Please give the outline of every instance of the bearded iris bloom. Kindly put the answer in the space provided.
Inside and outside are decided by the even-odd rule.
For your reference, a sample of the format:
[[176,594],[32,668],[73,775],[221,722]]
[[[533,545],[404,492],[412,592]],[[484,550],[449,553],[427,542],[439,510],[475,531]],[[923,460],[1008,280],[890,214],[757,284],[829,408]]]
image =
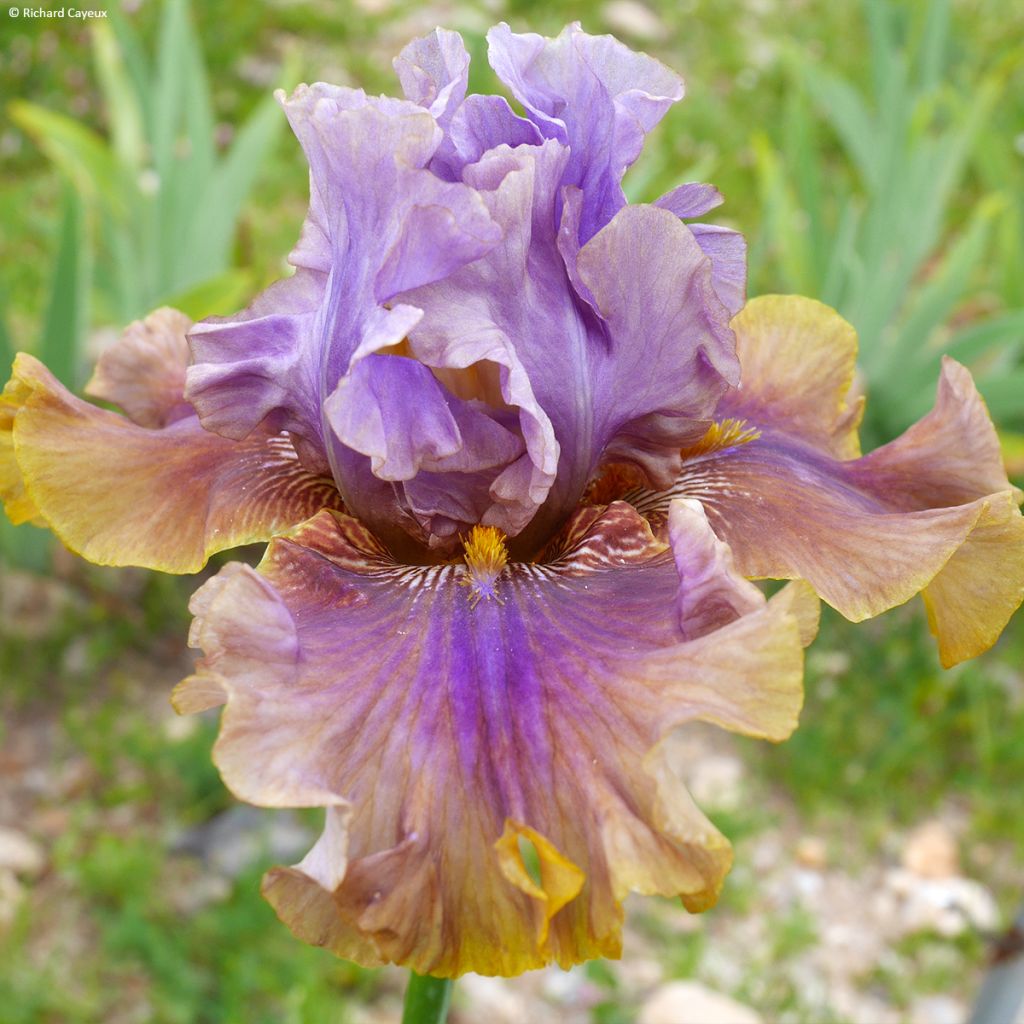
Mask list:
[[[777,741],[794,729],[801,702],[802,649],[816,632],[817,594],[856,620],[923,594],[944,662],[953,663],[990,647],[1024,595],[1024,526],[984,407],[963,367],[946,363],[935,410],[889,446],[859,457],[852,329],[823,305],[790,296],[745,300],[745,247],[739,233],[693,221],[721,202],[711,185],[685,184],[651,205],[626,205],[620,179],[683,84],[658,62],[573,26],[553,41],[499,27],[489,34],[491,63],[526,115],[498,96],[466,96],[469,58],[458,35],[440,30],[406,48],[396,62],[404,101],[321,84],[301,88],[282,104],[310,164],[310,211],[291,261],[297,270],[236,316],[194,324],[166,309],[133,326],[102,358],[87,390],[125,415],[75,399],[31,356],[20,355],[0,404],[0,491],[11,519],[44,522],[72,549],[97,562],[193,573],[216,550],[271,539],[259,568],[231,562],[194,595],[191,642],[203,656],[173,697],[182,713],[225,705],[214,760],[239,798],[268,807],[326,807],[325,832],[301,864],[268,873],[263,893],[299,937],[367,965],[395,962],[438,976],[504,974],[620,953],[622,900],[629,891],[679,896],[691,911],[713,905],[732,858],[727,841],[691,802],[665,754],[666,735],[695,719]],[[768,601],[749,577],[794,580]]]

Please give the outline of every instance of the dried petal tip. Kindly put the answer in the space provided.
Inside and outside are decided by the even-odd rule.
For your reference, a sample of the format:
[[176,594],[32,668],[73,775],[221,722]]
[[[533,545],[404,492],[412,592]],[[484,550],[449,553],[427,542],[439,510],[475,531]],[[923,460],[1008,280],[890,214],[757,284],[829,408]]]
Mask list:
[[483,598],[494,598],[500,602],[497,593],[497,580],[507,564],[508,558],[505,535],[498,527],[475,525],[464,540],[464,558],[468,573],[465,580],[472,590],[470,600],[473,607]]

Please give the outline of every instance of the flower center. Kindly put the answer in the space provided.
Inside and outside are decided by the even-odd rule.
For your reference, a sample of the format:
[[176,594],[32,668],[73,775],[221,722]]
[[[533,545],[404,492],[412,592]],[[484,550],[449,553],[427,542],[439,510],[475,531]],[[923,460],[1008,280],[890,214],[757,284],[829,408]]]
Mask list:
[[696,444],[681,451],[684,461],[748,443],[760,438],[760,430],[749,425],[745,419],[726,418],[719,421],[712,422],[704,436]]
[[586,505],[603,506],[621,498],[631,491],[645,487],[646,481],[641,471],[634,466],[619,463],[606,466],[598,476],[590,482],[583,496],[582,503]]
[[497,527],[476,525],[470,531],[463,541],[464,555],[467,573],[463,581],[471,588],[470,603],[473,608],[482,599],[494,599],[501,603],[497,593],[497,580],[509,561],[505,534]]
[[[594,506],[607,505],[617,500],[627,501],[649,518],[655,505],[651,500],[654,493],[643,474],[636,466],[620,463],[605,465],[589,484],[583,495],[582,504]],[[703,436],[694,443],[679,450],[684,464],[725,450],[742,446],[760,438],[762,432],[742,418],[725,418],[711,422]]]

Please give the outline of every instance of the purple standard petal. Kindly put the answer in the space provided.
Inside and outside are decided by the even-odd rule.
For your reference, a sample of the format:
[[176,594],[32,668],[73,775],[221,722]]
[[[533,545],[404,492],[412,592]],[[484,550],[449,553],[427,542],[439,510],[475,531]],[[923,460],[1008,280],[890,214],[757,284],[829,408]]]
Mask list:
[[[484,520],[511,535],[519,532],[549,495],[559,463],[558,429],[574,442],[574,432],[564,418],[569,405],[585,408],[589,387],[585,361],[588,344],[556,247],[551,216],[553,198],[569,153],[562,145],[551,140],[540,147],[499,148],[465,171],[465,180],[478,190],[504,237],[484,258],[466,266],[444,280],[403,296],[403,300],[424,310],[424,318],[409,334],[410,349],[419,360],[432,367],[449,389],[462,397],[481,399],[515,410],[532,467],[520,464],[510,477],[495,481],[495,507]],[[567,452],[562,468],[572,473],[578,452]],[[551,378],[558,378],[558,401],[553,400]]]
[[662,64],[642,53],[633,52],[610,36],[588,36],[578,24],[568,25],[554,41],[531,33],[516,35],[503,23],[488,32],[489,58],[493,67],[546,137],[557,139],[570,147],[571,155],[563,183],[582,188],[584,201],[579,227],[579,244],[584,244],[626,204],[620,183],[624,172],[639,156],[646,135],[683,94],[683,81]]
[[[483,254],[501,236],[479,196],[464,184],[443,181],[426,169],[443,135],[429,112],[406,101],[368,98],[360,92],[321,85],[300,88],[283,106],[311,164],[311,200],[309,217],[293,259],[302,269],[296,277],[269,290],[244,314],[229,321],[205,323],[192,334],[196,364],[189,372],[189,396],[206,423],[222,433],[243,437],[264,419],[301,437],[307,446],[327,455],[342,492],[349,494],[353,511],[372,519],[380,488],[364,487],[367,456],[347,447],[330,428],[330,418],[338,413],[338,401],[323,404],[368,355],[401,343],[420,311],[391,301],[398,293],[436,281]],[[463,461],[487,459],[467,453]]]
[[[730,229],[714,225],[688,224],[688,228],[702,250],[711,262],[712,283],[719,299],[732,316],[744,306],[746,294],[746,242],[743,235]],[[574,186],[568,186],[563,189],[563,205],[558,245],[574,289],[582,302],[599,315],[592,292],[581,278],[578,267],[580,222],[583,215],[585,200],[582,190]],[[652,208],[664,209],[679,217],[677,210],[659,200]],[[694,208],[701,209],[706,205],[706,200],[695,200]],[[701,190],[711,186],[695,186]]]
[[[699,508],[683,506],[673,520],[675,557],[631,507],[621,504],[580,511],[546,564],[505,563],[500,540],[481,527],[466,541],[465,563],[412,568],[395,564],[354,520],[323,514],[272,546],[258,571],[231,564],[195,595],[192,642],[205,652],[195,674],[175,691],[175,705],[186,712],[227,703],[215,757],[227,784],[239,797],[261,805],[328,807],[326,832],[300,865],[270,871],[263,892],[298,937],[370,966],[393,961],[434,975],[512,974],[543,965],[620,954],[623,900],[630,890],[677,896],[694,912],[714,904],[731,859],[727,842],[699,812],[665,760],[662,741],[676,725],[700,719],[746,734],[780,740],[794,728],[801,701],[802,646],[815,629],[817,603],[806,586],[789,587],[769,602],[731,571]],[[539,883],[523,867],[520,840],[531,844],[540,861]]]
[[714,185],[699,183],[685,183],[668,192],[655,201],[654,205],[668,210],[682,219],[690,219],[702,216],[721,205],[725,199]]
[[445,136],[428,166],[446,180],[461,180],[463,167],[479,160],[485,152],[500,145],[518,146],[522,144],[539,145],[545,138],[532,122],[514,114],[504,97],[476,95],[465,97],[470,59],[460,34],[437,28],[433,33],[408,45],[394,63],[405,94],[409,100],[429,109]]
[[449,134],[450,122],[462,105],[466,94],[470,58],[459,33],[437,28],[427,36],[413,41],[405,47],[393,63],[407,99],[429,110],[444,133],[444,137],[429,164],[430,169],[446,180],[458,180],[460,167],[465,161],[460,160],[456,146]]
[[742,309],[746,300],[747,267],[746,262],[747,248],[745,238],[741,233],[721,226],[701,224],[689,224],[689,229],[702,250],[711,259],[712,271],[712,283],[722,303],[733,316]]
[[[555,210],[561,219],[561,249],[571,278],[583,301],[592,305],[594,299],[580,282],[576,267],[578,251],[626,202],[620,186],[623,174],[639,155],[646,133],[654,127],[672,102],[682,98],[682,81],[664,66],[642,54],[635,53],[610,37],[590,37],[575,25],[567,27],[555,41],[531,34],[516,35],[503,24],[489,33],[491,63],[544,133],[569,145],[571,154],[564,176],[564,209]],[[716,226],[694,225],[691,230],[711,260],[715,289],[726,308],[734,315],[743,306],[746,290],[746,244],[741,234]],[[655,203],[682,218],[700,217],[723,202],[721,195],[712,185],[689,183],[669,192]]]
[[[313,333],[315,318],[326,288],[327,273],[301,266],[293,277],[275,283],[258,296],[246,310],[229,317],[212,317],[193,326],[188,336],[193,360],[186,373],[185,396],[198,412],[205,428],[226,437],[241,441],[262,424],[289,431],[303,440],[320,468],[327,465],[320,426],[320,391]],[[304,240],[313,232],[304,229]]]
[[471,472],[513,462],[524,451],[521,440],[479,409],[445,392],[428,368],[415,360],[395,355],[371,355],[345,377],[327,402],[327,414],[338,438],[350,448],[369,457],[373,474],[384,481],[409,481],[422,469],[437,472]]
[[[460,184],[443,182],[424,169],[441,141],[441,133],[432,116],[407,101],[373,98],[322,84],[300,89],[283,106],[310,162],[312,191],[320,200],[317,216],[322,217],[321,230],[328,242],[333,289],[364,300],[372,296],[377,306],[385,303],[395,292],[442,278],[454,268],[481,256],[500,236],[474,192]],[[332,338],[332,355],[338,341]]]
[[626,208],[579,252],[578,271],[582,283],[591,294],[605,324],[608,342],[594,380],[594,434],[605,461],[634,463],[651,479],[666,487],[680,468],[679,449],[705,428],[696,422],[711,416],[721,395],[740,378],[729,314],[715,292],[711,263],[696,243],[690,230],[670,213],[647,205]]
[[[542,545],[573,510],[602,456],[635,463],[659,486],[678,468],[678,453],[735,375],[727,319],[741,299],[743,242],[735,233],[682,227],[668,210],[624,211],[619,179],[667,105],[681,94],[681,82],[657,62],[572,26],[555,41],[494,30],[491,52],[531,114],[519,119],[500,97],[464,98],[468,58],[458,35],[439,31],[408,46],[395,64],[410,101],[368,98],[361,92],[327,86],[302,87],[284,106],[312,167],[310,213],[292,259],[300,273],[271,289],[240,316],[201,325],[194,332],[188,394],[207,427],[236,439],[262,424],[291,434],[305,462],[319,471],[328,464],[348,505],[398,551],[413,541],[442,548],[461,531],[481,522],[515,536],[532,524],[519,545]],[[698,185],[669,204],[683,211],[706,208],[718,194]],[[467,428],[453,431],[448,421],[457,407]],[[397,365],[411,356],[431,372]]]
[[539,129],[530,121],[515,114],[504,97],[487,95],[471,95],[466,99],[453,118],[449,127],[451,144],[457,154],[458,177],[466,165],[478,162],[486,152],[501,145],[516,147],[522,145],[539,145],[545,140]]
[[[699,245],[712,261],[712,273],[715,289],[724,305],[734,314],[742,308],[746,299],[746,241],[740,233],[720,226],[691,223],[690,228]],[[713,185],[688,182],[665,194],[653,204],[658,207],[668,210],[683,220],[702,216],[722,204],[724,198]]]
[[[481,360],[502,366],[504,402],[519,408],[523,434],[534,462],[535,501],[544,507],[521,542],[524,546],[540,539],[572,511],[606,450],[618,460],[638,463],[650,477],[667,486],[679,468],[679,448],[706,428],[694,424],[711,414],[723,390],[738,378],[733,339],[728,327],[729,312],[714,293],[711,265],[687,227],[669,212],[647,207],[626,208],[578,254],[578,290],[590,297],[592,312],[580,307],[569,281],[549,215],[567,160],[565,147],[551,139],[542,147],[499,148],[465,171],[465,180],[477,188],[503,232],[503,240],[481,259],[432,286],[404,295],[403,300],[425,310],[423,320],[410,331],[410,348],[420,360],[434,367],[464,366]],[[551,475],[551,452],[561,453],[556,479]],[[521,387],[516,397],[508,389],[516,381]]]
[[445,130],[452,116],[465,97],[467,87],[470,59],[460,35],[454,31],[438,28],[427,36],[409,43],[393,63],[406,97],[410,101],[428,109],[441,129]]

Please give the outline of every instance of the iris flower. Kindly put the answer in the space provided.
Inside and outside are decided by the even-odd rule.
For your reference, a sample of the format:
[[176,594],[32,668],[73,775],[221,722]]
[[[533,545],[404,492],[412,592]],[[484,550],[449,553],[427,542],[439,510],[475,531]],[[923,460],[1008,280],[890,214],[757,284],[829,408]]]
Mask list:
[[[1023,596],[1024,526],[984,407],[963,367],[946,362],[934,411],[892,444],[859,457],[852,329],[826,306],[793,296],[745,300],[745,244],[737,232],[696,222],[722,200],[711,185],[684,184],[652,205],[627,205],[620,182],[654,125],[683,92],[680,78],[652,59],[571,25],[554,41],[499,26],[489,33],[490,62],[525,114],[499,96],[467,95],[468,55],[458,35],[440,30],[407,46],[396,62],[404,100],[320,83],[281,101],[310,165],[310,209],[286,278],[238,315],[195,325],[165,309],[132,326],[101,359],[87,392],[124,414],[74,398],[32,356],[19,355],[0,407],[0,490],[11,518],[44,522],[72,549],[95,562],[194,573],[215,550],[271,539],[259,568],[230,562],[194,595],[191,642],[203,655],[173,698],[182,713],[225,705],[214,759],[232,792],[259,806],[327,808],[323,835],[299,865],[270,870],[263,892],[295,935],[369,966],[393,961],[433,975],[504,974],[620,953],[623,897],[630,891],[679,897],[694,912],[713,905],[731,861],[729,843],[692,803],[666,755],[665,737],[695,719],[776,741],[792,732],[801,706],[802,649],[816,631],[817,594],[855,620],[923,594],[944,662],[970,657],[992,644]],[[794,580],[767,600],[751,576]]]

